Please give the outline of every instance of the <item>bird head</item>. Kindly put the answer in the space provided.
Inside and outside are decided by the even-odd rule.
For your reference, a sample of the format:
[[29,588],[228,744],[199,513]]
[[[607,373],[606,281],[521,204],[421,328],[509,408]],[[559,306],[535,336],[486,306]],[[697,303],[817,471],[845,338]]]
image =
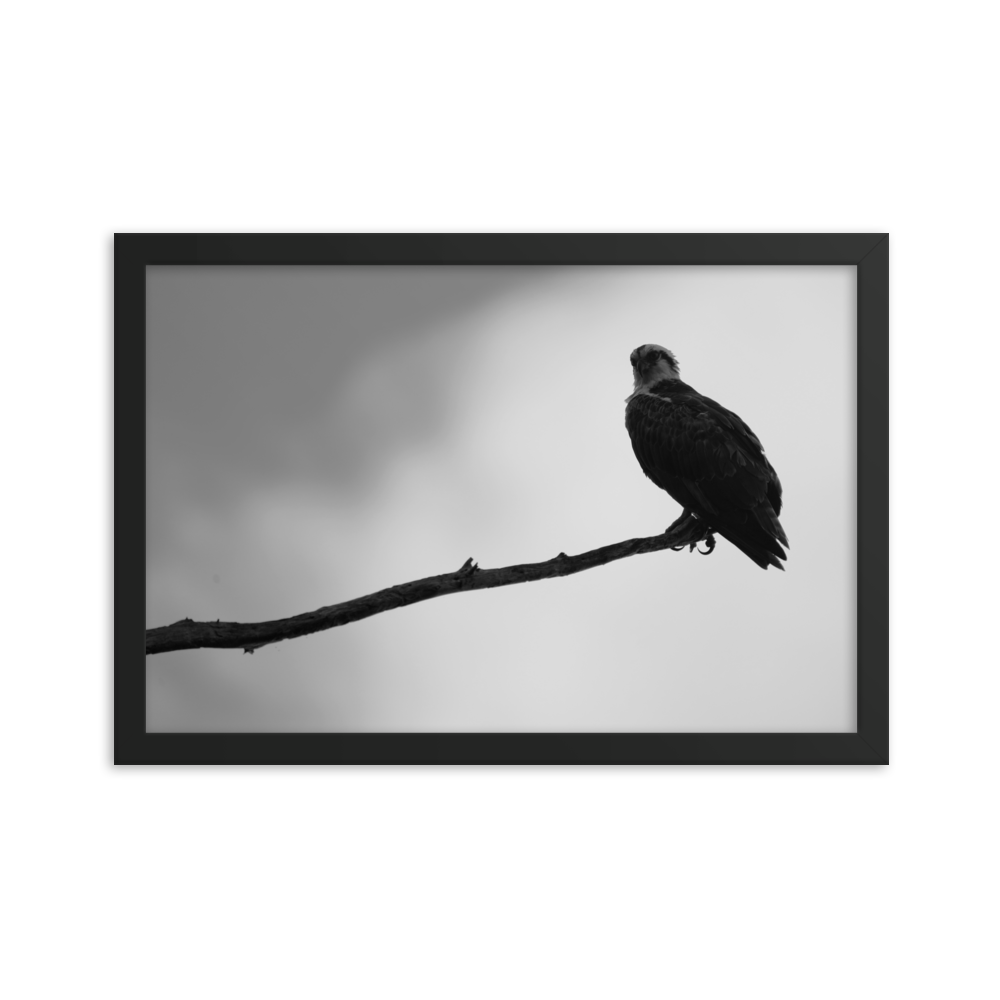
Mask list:
[[668,350],[656,344],[646,344],[634,349],[630,356],[635,382],[636,389],[646,386],[651,386],[665,379],[679,379],[679,369],[675,356]]

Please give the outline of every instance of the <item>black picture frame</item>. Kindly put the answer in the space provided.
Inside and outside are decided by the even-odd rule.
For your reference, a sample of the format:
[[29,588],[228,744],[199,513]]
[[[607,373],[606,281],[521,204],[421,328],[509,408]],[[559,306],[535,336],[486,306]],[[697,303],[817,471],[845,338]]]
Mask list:
[[[888,322],[888,234],[116,234],[114,247],[115,369],[115,568],[114,763],[265,763],[672,764],[713,763],[887,764],[889,759],[888,659]],[[857,733],[412,733],[388,734],[322,733],[146,733],[144,585],[145,575],[145,380],[146,266],[169,264],[418,264],[580,264],[855,265],[857,272]]]

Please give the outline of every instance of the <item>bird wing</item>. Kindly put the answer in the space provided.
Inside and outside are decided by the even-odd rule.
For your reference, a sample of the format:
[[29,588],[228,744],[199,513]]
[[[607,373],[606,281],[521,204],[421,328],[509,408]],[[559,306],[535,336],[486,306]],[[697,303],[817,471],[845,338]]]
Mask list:
[[[738,416],[714,401],[692,391],[688,393],[669,392],[668,398],[646,394],[634,395],[626,410],[626,423],[636,456],[647,476],[669,493],[678,480],[709,514],[741,513],[755,511],[767,503],[777,516],[781,507],[781,486],[775,471],[765,456],[759,439]],[[778,525],[779,539],[784,534]]]

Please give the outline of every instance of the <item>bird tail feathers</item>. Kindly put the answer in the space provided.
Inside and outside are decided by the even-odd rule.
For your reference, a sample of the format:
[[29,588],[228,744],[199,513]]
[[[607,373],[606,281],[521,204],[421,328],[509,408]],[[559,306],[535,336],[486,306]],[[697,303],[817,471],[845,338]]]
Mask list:
[[786,547],[790,547],[786,534],[770,504],[765,502],[756,508],[753,513],[764,533],[780,542]]
[[773,526],[769,520],[767,526],[752,520],[738,527],[730,526],[716,526],[715,530],[739,549],[760,567],[766,570],[770,565],[784,572],[782,562],[788,557],[778,540],[788,545],[784,532],[772,511]]

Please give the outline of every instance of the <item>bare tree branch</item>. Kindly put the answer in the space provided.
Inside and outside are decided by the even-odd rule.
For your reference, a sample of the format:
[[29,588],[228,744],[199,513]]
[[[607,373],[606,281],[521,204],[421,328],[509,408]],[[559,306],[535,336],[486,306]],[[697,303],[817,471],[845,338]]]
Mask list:
[[457,571],[396,585],[368,595],[285,619],[258,623],[201,622],[185,619],[166,626],[150,629],[146,633],[146,654],[196,648],[239,648],[251,653],[261,646],[313,633],[363,619],[382,612],[452,593],[498,587],[573,574],[633,555],[668,549],[694,548],[699,541],[706,541],[709,553],[714,547],[714,537],[702,522],[686,512],[661,535],[627,540],[572,556],[561,553],[546,562],[516,565],[494,569],[481,569],[470,559]]

